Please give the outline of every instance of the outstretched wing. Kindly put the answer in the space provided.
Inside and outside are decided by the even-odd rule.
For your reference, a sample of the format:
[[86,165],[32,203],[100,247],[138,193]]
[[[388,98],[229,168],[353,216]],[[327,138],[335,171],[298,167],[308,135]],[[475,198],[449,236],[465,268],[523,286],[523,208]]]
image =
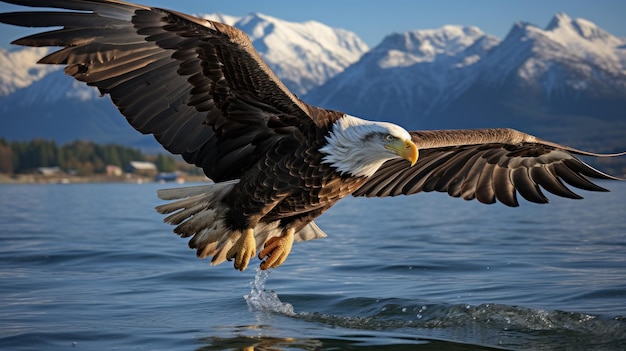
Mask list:
[[470,200],[474,198],[483,203],[493,203],[497,200],[508,206],[518,206],[517,192],[528,201],[547,204],[548,200],[542,192],[541,188],[559,196],[576,199],[582,198],[569,189],[565,183],[578,188],[591,191],[607,191],[586,178],[618,179],[597,170],[576,158],[572,154],[592,156],[618,156],[626,153],[606,155],[593,154],[553,143],[510,129],[483,129],[479,130],[418,131],[410,132],[420,152],[420,156],[414,167],[409,167],[406,161],[399,159],[388,161],[358,190],[352,195],[356,196],[379,197],[414,194],[422,191],[427,192],[433,191],[446,192],[451,196]]
[[75,78],[99,89],[102,94],[109,94],[113,102],[134,128],[145,134],[151,134],[170,152],[182,155],[187,162],[200,166],[211,179],[218,181],[236,178],[265,155],[265,150],[282,137],[299,138],[299,133],[315,124],[324,125],[340,115],[304,104],[285,87],[262,60],[245,33],[230,26],[167,10],[136,5],[120,1],[74,0],[13,0],[8,2],[21,5],[64,9],[69,11],[18,12],[0,14],[0,22],[27,27],[63,27],[16,40],[15,44],[30,46],[59,46],[64,48],[41,59],[40,63],[65,65],[65,72]]

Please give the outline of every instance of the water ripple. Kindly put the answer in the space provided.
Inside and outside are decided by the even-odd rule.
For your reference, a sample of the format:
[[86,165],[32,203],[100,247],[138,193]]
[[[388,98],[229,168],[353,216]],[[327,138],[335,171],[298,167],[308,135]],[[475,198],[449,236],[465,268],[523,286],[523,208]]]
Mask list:
[[[585,313],[538,309],[498,304],[483,304],[475,306],[464,304],[453,305],[393,298],[379,299],[356,297],[337,299],[330,302],[325,301],[323,310],[332,311],[341,311],[341,314],[324,312],[295,312],[292,303],[282,302],[276,292],[264,289],[269,276],[269,272],[257,269],[251,292],[245,297],[249,307],[258,311],[275,313],[306,321],[336,328],[375,331],[390,331],[407,333],[428,339],[433,338],[457,342],[460,334],[465,342],[470,341],[475,345],[496,344],[501,347],[546,349],[565,348],[587,349],[622,348],[626,346],[626,322],[620,316],[612,319]],[[309,305],[318,307],[329,296],[310,295],[288,296],[294,303],[296,307],[302,302],[307,301]],[[542,346],[538,348],[536,342],[540,338]]]

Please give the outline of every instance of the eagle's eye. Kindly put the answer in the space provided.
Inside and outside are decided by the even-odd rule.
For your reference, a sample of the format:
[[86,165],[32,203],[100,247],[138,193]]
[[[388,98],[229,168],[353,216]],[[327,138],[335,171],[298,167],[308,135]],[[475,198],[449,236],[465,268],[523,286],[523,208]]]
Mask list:
[[384,136],[384,140],[387,142],[393,142],[396,138],[392,135],[388,134]]

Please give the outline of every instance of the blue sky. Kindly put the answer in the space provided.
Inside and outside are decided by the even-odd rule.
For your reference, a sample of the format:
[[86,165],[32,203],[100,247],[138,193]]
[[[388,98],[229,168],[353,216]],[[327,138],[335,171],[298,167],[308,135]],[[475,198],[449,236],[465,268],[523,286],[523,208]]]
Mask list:
[[[370,46],[375,46],[387,35],[394,32],[403,32],[407,30],[437,28],[447,24],[475,25],[485,32],[503,38],[515,21],[529,22],[540,27],[545,27],[556,12],[563,12],[574,18],[584,18],[590,20],[614,35],[626,38],[626,0],[526,0],[522,1],[484,0],[446,0],[442,1],[428,0],[321,0],[311,1],[277,0],[224,0],[202,1],[143,0],[139,3],[151,6],[164,7],[191,14],[216,12],[236,16],[243,16],[253,12],[257,12],[291,21],[299,22],[309,20],[316,20],[331,26],[343,28],[354,32]],[[0,24],[0,46],[7,47],[10,40],[26,33],[23,29],[16,29]],[[0,12],[16,10],[17,6],[0,4]]]

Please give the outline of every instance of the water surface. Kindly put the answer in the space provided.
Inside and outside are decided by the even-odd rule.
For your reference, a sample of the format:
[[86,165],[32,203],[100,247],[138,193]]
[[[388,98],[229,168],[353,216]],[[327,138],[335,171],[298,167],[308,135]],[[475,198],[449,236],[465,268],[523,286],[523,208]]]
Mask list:
[[59,349],[214,350],[246,348],[289,350],[401,350],[409,347],[422,350],[527,349],[626,349],[626,183],[603,183],[612,193],[584,193],[585,201],[554,199],[547,206],[524,203],[517,209],[467,202],[437,193],[387,199],[345,199],[316,221],[330,237],[305,243],[296,243],[286,264],[268,273],[256,271],[257,260],[242,274],[227,263],[212,268],[207,260],[196,259],[194,254],[152,208],[160,203],[155,191],[169,185],[151,184],[0,185],[0,350],[50,350]]

